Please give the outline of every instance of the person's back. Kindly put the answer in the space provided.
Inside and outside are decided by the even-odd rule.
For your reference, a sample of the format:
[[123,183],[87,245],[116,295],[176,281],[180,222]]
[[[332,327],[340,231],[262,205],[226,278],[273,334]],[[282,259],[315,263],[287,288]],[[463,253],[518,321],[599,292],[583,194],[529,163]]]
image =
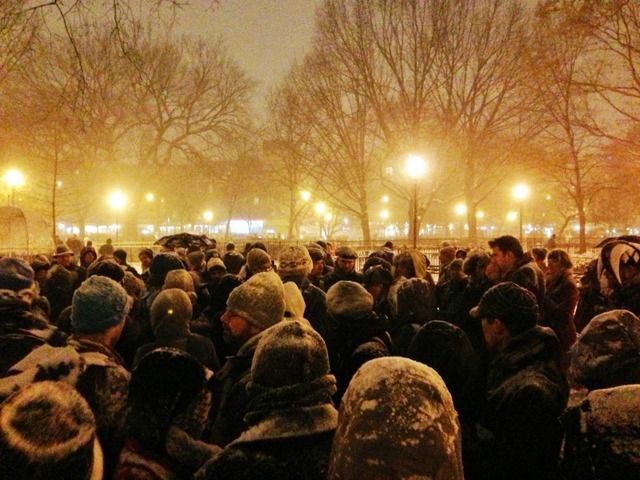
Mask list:
[[248,428],[222,452],[205,465],[196,475],[196,479],[208,479],[227,478],[240,479],[275,478],[309,480],[326,478],[328,461],[334,431],[337,424],[337,412],[330,401],[335,389],[335,378],[329,374],[329,362],[325,344],[320,335],[303,321],[285,321],[267,330],[260,340],[255,353],[248,390],[251,399],[248,405],[246,419]]
[[565,408],[568,396],[568,386],[558,367],[560,350],[558,338],[551,329],[537,326],[538,309],[534,295],[528,290],[511,282],[503,282],[489,289],[483,296],[478,306],[472,310],[472,316],[481,320],[484,335],[489,351],[493,354],[487,384],[486,408],[481,423],[493,435],[481,444],[487,462],[485,474],[487,478],[506,479],[520,478],[527,479],[555,478],[558,472],[559,451],[562,437],[562,432],[558,418]]

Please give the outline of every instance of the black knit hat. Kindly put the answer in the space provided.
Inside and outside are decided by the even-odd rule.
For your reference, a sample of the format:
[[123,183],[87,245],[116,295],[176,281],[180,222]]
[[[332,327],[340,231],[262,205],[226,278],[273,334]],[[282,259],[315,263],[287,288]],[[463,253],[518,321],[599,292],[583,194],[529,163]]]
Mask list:
[[512,332],[517,331],[523,331],[534,326],[537,322],[538,307],[535,295],[531,292],[513,282],[502,282],[492,287],[484,293],[478,305],[470,310],[470,316],[477,318],[489,318],[500,319]]
[[34,281],[34,271],[28,263],[21,259],[12,257],[5,257],[0,259],[0,289],[4,289],[17,291],[31,287]]
[[147,281],[148,284],[152,286],[161,286],[164,282],[167,273],[172,270],[184,269],[184,266],[177,254],[170,252],[161,252],[154,256],[151,265],[149,269],[150,275]]
[[83,397],[69,384],[62,382],[43,381],[31,384],[9,398],[0,407],[0,479],[34,479],[38,480],[51,479],[77,479],[102,478],[102,457],[99,445],[96,440],[96,427],[94,415]]

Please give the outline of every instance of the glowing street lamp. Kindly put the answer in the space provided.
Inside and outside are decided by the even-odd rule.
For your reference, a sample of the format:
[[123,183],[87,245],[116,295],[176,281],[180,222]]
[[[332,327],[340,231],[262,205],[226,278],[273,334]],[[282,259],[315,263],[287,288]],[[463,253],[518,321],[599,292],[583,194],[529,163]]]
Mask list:
[[317,215],[321,216],[322,215],[327,211],[327,207],[325,203],[320,201],[315,204],[314,209]]
[[155,199],[155,195],[151,192],[147,192],[145,196],[145,200],[150,203],[154,201]]
[[383,239],[387,240],[386,239],[386,223],[390,216],[389,210],[385,208],[380,211],[380,218],[382,219],[383,225]]
[[116,242],[118,241],[118,215],[119,211],[123,210],[127,203],[127,197],[122,191],[118,190],[113,190],[109,195],[107,199],[109,206],[114,210],[115,214],[115,218]]
[[412,203],[412,230],[413,236],[412,243],[415,250],[417,247],[418,228],[417,205],[417,201],[418,181],[426,174],[427,166],[426,161],[421,156],[411,154],[406,158],[404,172],[414,183]]
[[517,184],[512,191],[513,196],[519,204],[519,238],[521,245],[523,242],[523,206],[524,202],[528,197],[530,193],[530,190],[528,186],[524,184]]
[[467,212],[467,208],[465,204],[463,203],[458,203],[454,208],[456,215],[461,216],[465,215]]
[[311,192],[310,192],[306,190],[302,190],[304,191],[300,191],[300,196],[302,200],[306,202],[310,200],[311,196]]
[[213,218],[213,212],[209,210],[207,210],[203,212],[203,219],[208,222],[211,222]]
[[19,170],[15,169],[10,169],[4,174],[3,179],[4,182],[10,190],[10,194],[8,196],[8,201],[11,206],[15,206],[15,189],[21,187],[25,184],[25,180],[23,174]]

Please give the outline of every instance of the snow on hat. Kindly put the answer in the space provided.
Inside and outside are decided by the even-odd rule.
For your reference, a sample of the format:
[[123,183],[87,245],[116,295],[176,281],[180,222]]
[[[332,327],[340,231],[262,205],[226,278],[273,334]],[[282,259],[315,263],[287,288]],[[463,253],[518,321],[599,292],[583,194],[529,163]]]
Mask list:
[[517,331],[522,331],[534,326],[537,322],[538,308],[536,298],[533,293],[513,282],[502,282],[488,289],[483,295],[478,305],[470,310],[470,316],[477,318],[493,318],[500,319],[510,330]]
[[207,263],[207,270],[211,270],[220,269],[225,271],[226,273],[226,267],[224,263],[221,258],[216,257],[212,257]]
[[5,401],[0,407],[0,478],[23,479],[33,479],[102,478],[102,455],[96,435],[95,417],[86,401],[73,387],[63,382],[42,381],[34,383],[24,388]]
[[330,314],[336,317],[361,318],[371,313],[373,309],[373,297],[361,284],[351,281],[339,281],[329,288],[327,292],[327,309]]
[[305,276],[309,274],[313,267],[313,262],[307,248],[302,246],[290,245],[281,250],[278,257],[278,272],[281,277],[284,278],[291,276]]
[[178,255],[172,252],[160,252],[154,256],[149,271],[150,275],[147,281],[148,285],[160,287],[164,282],[166,274],[171,270],[184,269],[184,266]]
[[358,257],[357,253],[353,248],[346,246],[342,246],[337,249],[335,253],[337,258],[338,257],[346,259],[357,259]]
[[583,330],[576,343],[570,351],[570,359],[569,378],[573,384],[581,385],[591,389],[605,388],[632,383],[640,383],[640,319],[630,311],[618,309],[605,312],[594,317]]
[[0,258],[0,289],[19,291],[31,287],[34,281],[34,271],[25,261],[19,258],[9,257]]
[[457,414],[450,394],[440,376],[431,368],[418,362],[399,357],[384,357],[368,361],[354,375],[342,399],[337,426],[331,452],[328,478],[422,478],[460,480],[464,479],[461,453],[461,432]]
[[252,273],[267,272],[272,270],[271,258],[268,253],[263,250],[259,248],[252,248],[247,255],[247,266]]
[[284,287],[278,275],[273,272],[261,272],[254,275],[231,292],[227,301],[227,308],[245,319],[259,329],[263,330],[282,320],[285,308]]
[[251,385],[249,389],[255,390],[257,385],[267,388],[276,388],[303,383],[311,382],[330,373],[328,353],[324,340],[306,321],[298,321],[292,320],[278,323],[267,330],[261,337],[254,354],[251,369]]
[[121,285],[106,277],[95,275],[83,282],[73,295],[71,321],[76,332],[83,333],[90,333],[101,332],[122,322],[128,312],[128,298],[125,290]]
[[283,288],[284,288],[285,308],[285,315],[295,319],[303,318],[306,307],[306,303],[300,290],[296,283],[290,281],[284,283]]

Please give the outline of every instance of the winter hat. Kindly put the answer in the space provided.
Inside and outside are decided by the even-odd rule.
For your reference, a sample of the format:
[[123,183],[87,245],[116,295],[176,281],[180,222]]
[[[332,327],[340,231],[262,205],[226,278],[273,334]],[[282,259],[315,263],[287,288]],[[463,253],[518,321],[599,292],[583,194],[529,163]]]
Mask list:
[[537,323],[538,307],[536,298],[532,292],[512,282],[502,282],[488,289],[483,295],[478,305],[470,310],[470,315],[478,319],[485,318],[496,318],[501,320],[508,328],[511,333],[520,332],[532,327]]
[[268,253],[263,250],[259,248],[252,248],[247,255],[247,267],[252,273],[267,272],[272,270],[271,258]]
[[357,259],[358,257],[357,253],[353,248],[346,246],[342,246],[337,249],[335,253],[336,253],[336,257],[342,258],[345,259]]
[[60,245],[56,247],[56,248],[53,255],[53,258],[56,258],[67,255],[73,256],[74,252],[70,250],[67,246],[63,245]]
[[323,260],[325,257],[323,250],[319,247],[317,248],[311,247],[307,247],[308,252],[313,262],[320,261],[318,260]]
[[311,382],[330,373],[328,353],[324,340],[306,321],[291,320],[281,322],[266,330],[261,337],[252,360],[250,390],[260,387],[265,388],[276,388],[303,383]]
[[48,258],[44,255],[37,255],[32,261],[30,267],[36,272],[40,271],[47,270],[51,267],[51,263]]
[[465,332],[460,328],[450,323],[438,320],[434,320],[427,323],[416,333],[408,349],[408,357],[434,368],[443,379],[453,398],[456,409],[460,415],[470,413],[476,407],[474,383],[478,363],[475,352]]
[[364,287],[369,287],[375,285],[383,285],[385,289],[389,288],[393,282],[393,278],[391,272],[383,264],[378,264],[365,269],[363,283]]
[[34,383],[17,392],[0,406],[0,478],[13,479],[34,479],[38,480],[51,479],[102,479],[102,454],[97,440],[95,418],[85,399],[71,386],[63,382],[42,381]]
[[600,314],[594,317],[583,330],[576,343],[570,351],[570,360],[569,377],[572,383],[586,387],[590,390],[640,382],[640,319],[629,310],[612,310]]
[[408,359],[399,357],[384,357],[368,361],[354,375],[342,399],[337,427],[331,451],[328,478],[332,479],[347,478],[385,478],[392,479],[425,478],[455,480],[464,479],[461,454],[461,433],[457,414],[450,395],[441,377],[430,367]]
[[125,290],[121,285],[106,277],[95,275],[83,282],[73,295],[71,318],[71,322],[76,332],[81,333],[91,333],[102,332],[122,322],[128,312],[128,298]]
[[431,285],[425,280],[420,278],[414,277],[400,284],[397,291],[397,316],[399,323],[404,324],[414,323],[420,325],[432,320],[436,317],[436,305],[435,295]]
[[303,318],[306,307],[305,301],[299,288],[293,281],[283,283],[285,304],[285,316],[296,319]]
[[193,309],[191,300],[189,296],[184,290],[176,288],[169,288],[161,291],[156,297],[152,303],[150,310],[150,322],[156,337],[162,337],[185,336],[189,334],[189,323],[192,317]]
[[284,291],[283,285],[278,275],[273,272],[262,272],[256,274],[232,291],[227,300],[227,309],[244,318],[258,329],[263,330],[282,320],[285,308]]
[[126,263],[127,257],[127,251],[121,248],[119,248],[114,250],[113,255],[114,258],[123,263]]
[[132,371],[129,389],[129,403],[130,407],[127,423],[128,433],[153,451],[163,451],[168,430],[175,417],[184,413],[206,388],[207,374],[205,368],[190,354],[174,348],[158,348],[143,356]]
[[242,266],[245,262],[244,256],[240,253],[234,250],[230,250],[232,251],[227,251],[223,257],[223,262],[228,272],[233,274],[237,274],[241,271]]
[[187,256],[188,263],[195,269],[202,269],[205,255],[201,250],[197,250],[189,253]]
[[154,256],[151,265],[149,269],[150,275],[147,281],[148,285],[159,287],[163,284],[167,273],[173,270],[184,269],[184,265],[177,254],[170,252],[161,252]]
[[167,272],[162,288],[165,289],[173,288],[177,288],[182,290],[186,292],[195,292],[195,288],[193,278],[186,270],[181,269],[179,270],[174,270]]
[[125,273],[121,266],[116,261],[111,258],[107,258],[95,261],[87,268],[87,278],[96,275],[109,278],[117,282],[121,282],[124,278]]
[[283,278],[294,276],[307,276],[311,271],[313,267],[313,261],[306,247],[300,246],[292,245],[286,247],[280,251],[278,258],[278,273]]
[[226,272],[226,267],[224,263],[221,258],[216,257],[212,257],[207,263],[207,270],[212,271],[217,270],[221,270],[225,272]]
[[27,262],[19,258],[9,257],[0,258],[0,289],[18,291],[29,288],[33,285],[34,279],[34,272]]
[[329,288],[327,292],[327,309],[330,314],[335,317],[345,317],[357,319],[367,316],[373,311],[373,297],[363,286],[358,283],[351,281],[339,281]]

